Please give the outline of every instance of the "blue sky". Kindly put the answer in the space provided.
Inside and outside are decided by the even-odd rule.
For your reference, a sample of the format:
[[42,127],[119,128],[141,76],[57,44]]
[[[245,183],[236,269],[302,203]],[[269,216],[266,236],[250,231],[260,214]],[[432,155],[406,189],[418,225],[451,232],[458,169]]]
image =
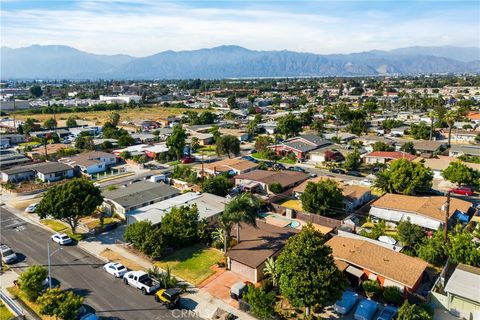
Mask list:
[[411,0],[329,1],[205,1],[105,0],[49,1],[1,0],[0,16],[1,20],[1,46],[18,47],[34,44],[56,44],[67,45],[90,52],[106,54],[124,53],[136,56],[145,56],[165,50],[190,50],[227,44],[237,44],[251,49],[266,50],[292,50],[327,54],[357,52],[375,49],[387,50],[401,47],[419,45],[430,46],[439,45],[480,46],[480,1],[415,1]]

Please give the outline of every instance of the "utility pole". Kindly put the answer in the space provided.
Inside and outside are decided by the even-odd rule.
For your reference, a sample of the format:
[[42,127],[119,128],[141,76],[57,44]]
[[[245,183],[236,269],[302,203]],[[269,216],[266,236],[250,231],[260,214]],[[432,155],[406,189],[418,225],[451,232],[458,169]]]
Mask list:
[[203,183],[204,180],[204,153],[202,149],[201,154],[201,179]]
[[446,202],[444,205],[445,216],[444,227],[444,242],[447,243],[448,239],[448,225],[449,215],[451,196],[450,191],[448,191],[446,197],[447,197]]

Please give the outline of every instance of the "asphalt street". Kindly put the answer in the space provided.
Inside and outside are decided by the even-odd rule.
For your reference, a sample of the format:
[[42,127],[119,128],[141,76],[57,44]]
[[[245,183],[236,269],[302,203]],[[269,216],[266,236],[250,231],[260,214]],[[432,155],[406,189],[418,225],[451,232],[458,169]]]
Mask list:
[[[145,296],[139,291],[129,286],[125,285],[121,279],[116,279],[104,272],[103,268],[104,262],[76,246],[64,246],[51,257],[52,275],[53,279],[60,281],[62,289],[70,288],[85,297],[85,304],[94,309],[99,316],[123,319],[141,320],[148,319],[178,319],[178,311],[173,313],[162,305],[155,302],[153,296]],[[51,253],[60,247],[49,240],[51,233],[38,226],[27,222],[17,217],[4,206],[0,206],[0,242],[8,245],[18,254],[20,258],[18,263],[11,265],[11,269],[19,273],[27,267],[35,264],[47,266],[47,241],[51,244]]]

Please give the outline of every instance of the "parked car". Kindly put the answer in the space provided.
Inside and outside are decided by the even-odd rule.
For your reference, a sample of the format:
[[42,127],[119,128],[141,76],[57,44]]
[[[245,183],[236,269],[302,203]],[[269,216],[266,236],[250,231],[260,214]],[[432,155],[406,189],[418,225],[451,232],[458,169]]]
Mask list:
[[285,170],[286,168],[283,164],[279,163],[277,163],[273,165],[273,169],[276,170]]
[[253,162],[257,161],[256,159],[251,156],[243,156],[242,159],[245,160]]
[[63,233],[57,233],[53,235],[52,234],[51,240],[61,245],[64,245],[72,243],[72,240],[67,234]]
[[38,205],[38,203],[33,203],[35,204],[30,204],[30,205],[26,207],[25,212],[30,213],[35,213],[36,209]]
[[356,293],[351,291],[346,291],[342,293],[342,298],[335,303],[334,308],[337,313],[344,315],[350,312],[350,311],[358,301],[360,296]]
[[181,291],[177,289],[171,288],[169,289],[162,289],[156,292],[155,295],[155,300],[156,302],[160,302],[165,305],[168,309],[172,309],[176,307],[180,299],[180,295]]
[[393,320],[396,315],[398,311],[398,308],[393,306],[386,306],[377,318],[377,320]]
[[192,163],[196,160],[195,159],[193,156],[187,155],[185,157],[184,155],[180,161],[184,164]]
[[318,176],[316,173],[310,173],[309,176],[310,178],[314,178]]
[[371,300],[362,300],[357,307],[354,314],[354,319],[359,320],[369,320],[373,319],[374,316],[377,311],[378,307],[378,305],[375,301]]
[[148,274],[143,271],[129,271],[123,275],[124,283],[134,287],[142,291],[143,295],[155,293],[160,287],[160,283],[157,281],[151,278]]
[[369,186],[369,187],[373,185],[373,181],[369,179],[364,179],[360,181],[360,184],[365,186]]
[[124,276],[124,274],[128,271],[126,267],[119,263],[114,262],[110,262],[110,263],[105,264],[103,268],[106,272],[116,277],[116,278],[120,278]]
[[456,188],[450,189],[450,192],[455,194],[460,195],[472,196],[474,193],[472,189],[467,187],[458,187]]
[[352,176],[358,177],[362,177],[361,173],[357,171],[349,171],[345,174]]
[[345,170],[338,168],[334,168],[330,169],[330,172],[338,174],[345,174],[346,172]]
[[248,284],[244,282],[240,282],[236,283],[232,286],[230,291],[230,295],[232,299],[239,300],[248,289]]
[[6,245],[2,244],[1,246],[0,244],[0,250],[1,258],[3,263],[8,264],[13,263],[17,261],[17,256],[15,252],[9,247]]
[[292,166],[294,167],[289,167],[288,170],[293,171],[299,172],[306,173],[306,170],[301,167],[297,166]]

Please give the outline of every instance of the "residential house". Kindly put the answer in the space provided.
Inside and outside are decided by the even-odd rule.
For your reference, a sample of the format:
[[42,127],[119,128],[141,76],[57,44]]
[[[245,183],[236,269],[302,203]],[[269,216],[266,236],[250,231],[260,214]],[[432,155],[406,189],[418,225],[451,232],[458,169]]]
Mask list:
[[32,160],[24,155],[12,150],[0,150],[0,168],[3,169],[19,165],[30,163]]
[[199,215],[199,219],[206,219],[211,226],[216,222],[219,215],[223,213],[227,200],[226,198],[208,193],[202,193],[188,192],[180,195],[176,195],[167,199],[152,204],[141,208],[136,209],[127,213],[127,224],[129,224],[141,221],[149,221],[154,225],[161,223],[162,218],[174,207],[189,206],[195,205],[197,207]]
[[354,151],[346,149],[344,145],[340,146],[341,145],[329,145],[331,146],[326,146],[315,150],[308,153],[308,161],[316,164],[320,164],[326,161],[336,162],[340,162],[345,160],[346,156]]
[[408,126],[399,126],[401,127],[392,128],[390,131],[390,135],[392,136],[396,136],[398,137],[407,135],[406,134],[406,132],[411,128]]
[[100,134],[102,131],[102,127],[98,126],[85,126],[83,127],[79,127],[71,128],[69,129],[70,133],[76,137],[78,137],[80,134],[85,133],[92,136],[96,136]]
[[393,160],[402,159],[406,159],[410,161],[416,160],[417,156],[409,154],[409,153],[397,151],[373,151],[364,156],[363,161],[367,164],[385,164]]
[[261,192],[265,192],[269,193],[269,186],[272,184],[280,184],[284,190],[297,186],[308,178],[307,174],[300,172],[283,170],[277,171],[258,170],[254,170],[246,173],[235,176],[235,185],[240,186],[248,190],[257,190]]
[[[369,215],[381,219],[398,223],[398,222],[409,219],[411,223],[415,224],[427,229],[434,230],[440,229],[444,224],[446,215],[445,206],[447,198],[443,196],[432,196],[426,197],[402,195],[398,194],[386,194],[381,197],[371,204]],[[448,216],[448,221],[456,220],[460,218],[468,220],[472,213],[472,203],[452,197]]]
[[193,132],[190,136],[190,143],[192,138],[196,138],[201,146],[208,145],[212,144],[214,142],[214,138],[213,134],[209,133],[205,133]]
[[349,279],[360,282],[366,280],[375,280],[379,281],[382,287],[393,286],[397,287],[405,294],[415,292],[421,284],[423,275],[428,265],[428,263],[418,258],[409,256],[395,251],[367,240],[337,235],[326,242],[326,245],[330,246],[332,250],[332,254],[339,269],[346,274]]
[[328,133],[324,134],[324,138],[328,140],[334,140],[338,139],[338,142],[344,144],[345,144],[354,139],[357,138],[357,135],[345,132],[338,132],[334,133]]
[[449,156],[454,157],[463,156],[461,155],[471,156],[475,156],[480,157],[480,145],[469,145],[471,144],[465,145],[460,145],[456,144],[458,145],[451,145],[450,149],[449,150]]
[[298,199],[304,192],[309,182],[316,183],[326,179],[331,179],[337,181],[338,185],[342,189],[344,209],[349,212],[351,212],[365,204],[369,202],[372,198],[371,190],[367,187],[356,185],[352,185],[346,184],[340,179],[331,178],[326,176],[320,176],[305,181],[293,189],[294,194]]
[[49,136],[51,137],[55,135],[56,135],[60,138],[64,138],[70,135],[70,131],[66,129],[57,129],[55,130],[33,131],[29,133],[30,136],[40,138],[44,138]]
[[202,176],[202,169],[204,175],[215,175],[226,172],[233,176],[236,175],[246,173],[258,169],[258,164],[250,161],[238,158],[234,158],[232,159],[226,159],[209,163],[200,164],[193,167],[197,172],[199,176]]
[[276,258],[280,253],[288,239],[298,233],[297,229],[287,227],[283,228],[275,226],[259,220],[257,220],[257,228],[241,222],[240,238],[240,242],[226,252],[227,260],[227,268],[243,277],[252,283],[256,283],[263,279],[265,263],[269,258]]
[[7,169],[2,169],[1,173],[2,181],[5,182],[18,182],[36,179],[42,180],[40,181],[44,182],[52,182],[68,178],[72,178],[74,174],[73,168],[64,164],[56,162],[42,162],[28,165],[18,166]]
[[321,137],[316,135],[304,135],[288,139],[279,144],[267,147],[274,150],[277,155],[284,156],[290,153],[294,153],[298,160],[305,159],[308,153],[312,151],[333,144],[329,141],[325,140]]
[[414,141],[413,143],[415,151],[421,156],[425,158],[430,158],[437,154],[441,153],[443,151],[447,148],[447,144],[446,142],[438,141],[421,140],[417,141]]
[[25,136],[22,134],[16,134],[6,133],[2,133],[1,137],[0,138],[0,146],[11,147],[9,146],[16,145],[25,141]]
[[160,154],[165,153],[169,151],[169,149],[166,145],[166,143],[159,143],[161,144],[157,144],[144,148],[144,151],[147,156],[152,159],[156,159],[158,158]]
[[117,161],[116,156],[110,153],[99,151],[92,151],[78,154],[73,156],[66,157],[59,159],[59,162],[65,163],[74,168],[78,167],[80,171],[89,174],[93,174],[101,172],[105,172],[109,167],[115,165]]
[[240,142],[242,142],[248,140],[250,136],[249,133],[243,130],[239,129],[234,129],[220,128],[219,131],[222,135],[229,135],[237,137]]
[[140,181],[138,182],[124,185],[114,190],[104,190],[103,193],[104,199],[103,208],[107,214],[118,214],[124,218],[126,218],[127,213],[132,211],[176,196],[180,194],[179,190],[161,182],[162,183],[155,183],[148,181]]
[[[443,170],[444,170],[449,166],[451,162],[460,161],[460,160],[454,157],[444,156],[439,156],[435,158],[430,158],[422,160],[423,164],[424,162],[425,167],[429,168],[433,171],[435,180],[436,179],[443,179],[442,175],[441,175]],[[471,168],[475,170],[480,171],[480,164],[474,163],[462,162],[462,163]]]
[[[475,140],[478,135],[480,135],[480,131],[470,130],[458,129],[454,128],[451,133],[451,143],[475,143]],[[441,131],[441,132],[444,138],[448,140],[448,129],[445,129]]]
[[153,142],[155,141],[157,137],[154,135],[150,133],[145,132],[141,132],[139,133],[135,133],[131,134],[131,137],[134,138],[136,143],[148,143]]

